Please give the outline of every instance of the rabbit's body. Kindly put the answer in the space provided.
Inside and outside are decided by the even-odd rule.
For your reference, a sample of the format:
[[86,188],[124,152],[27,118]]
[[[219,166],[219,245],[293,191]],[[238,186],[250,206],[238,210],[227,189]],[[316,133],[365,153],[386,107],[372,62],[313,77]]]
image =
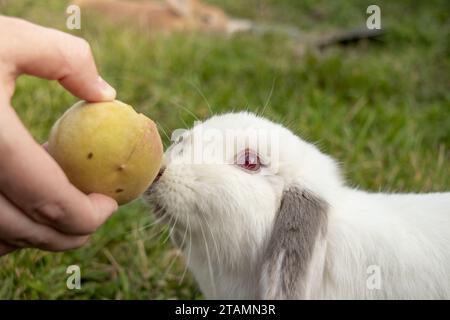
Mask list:
[[[323,283],[312,297],[316,298],[345,299],[359,298],[364,299],[385,299],[450,298],[450,193],[416,194],[373,194],[347,189],[334,205],[335,209],[330,209],[327,237],[327,250]],[[379,285],[372,286],[370,281],[375,280],[373,272],[379,272],[380,280]]]
[[[166,151],[165,170],[148,191],[147,198],[159,209],[158,214],[176,221],[172,239],[183,250],[189,267],[207,298],[254,299],[258,298],[295,299],[339,299],[450,298],[450,193],[416,194],[373,194],[351,189],[344,184],[335,161],[281,126],[248,113],[239,113],[213,117],[183,134],[183,140]],[[236,161],[240,153],[239,147],[224,151],[224,136],[229,130],[235,141],[244,141],[245,150],[258,150],[260,166],[243,165]],[[194,159],[191,154],[202,145],[202,160]],[[276,136],[273,140],[263,136],[266,131]],[[248,138],[251,132],[256,132],[257,142]],[[250,151],[244,151],[246,160]]]
[[[344,200],[337,210],[330,210],[328,228],[325,244],[325,258],[319,259],[317,264],[310,267],[320,269],[322,274],[313,281],[311,291],[307,296],[299,296],[295,298],[326,299],[415,299],[450,298],[450,201],[450,194],[400,195],[369,194],[348,189],[340,200]],[[248,258],[252,253],[243,254],[238,269],[228,268],[212,258],[213,264],[212,269],[221,275],[214,277],[217,295],[214,295],[204,243],[201,235],[197,239],[193,239],[190,267],[207,298],[240,299],[253,299],[260,298],[260,276],[257,263]],[[378,281],[373,273],[380,271],[380,286],[371,286],[371,279]],[[214,243],[205,229],[210,251],[214,252]],[[186,257],[189,250],[184,250]],[[384,202],[380,206],[380,198]],[[344,198],[348,201],[346,205]]]

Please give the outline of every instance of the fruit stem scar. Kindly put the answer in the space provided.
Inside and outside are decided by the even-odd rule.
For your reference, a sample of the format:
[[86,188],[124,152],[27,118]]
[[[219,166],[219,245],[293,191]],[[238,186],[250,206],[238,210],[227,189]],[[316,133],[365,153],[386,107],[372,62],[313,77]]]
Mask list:
[[89,152],[87,156],[88,159],[92,159],[93,157],[93,153],[91,152]]
[[121,164],[118,168],[119,171],[123,171],[125,169],[126,165],[125,164]]
[[119,188],[115,190],[116,193],[120,193],[124,191],[125,190]]

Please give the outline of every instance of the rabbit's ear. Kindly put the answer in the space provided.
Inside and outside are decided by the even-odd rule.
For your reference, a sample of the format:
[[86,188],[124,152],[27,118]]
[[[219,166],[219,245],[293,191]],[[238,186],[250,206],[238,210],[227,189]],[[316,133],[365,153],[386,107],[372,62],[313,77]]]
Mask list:
[[272,232],[263,259],[261,278],[261,288],[260,297],[264,299],[298,299],[306,297],[309,286],[307,279],[311,277],[312,265],[314,258],[317,262],[317,245],[326,232],[328,204],[311,192],[296,186],[292,186],[284,191],[279,211],[275,219]]
[[181,16],[191,16],[193,12],[194,2],[194,0],[166,0],[168,4],[172,11]]

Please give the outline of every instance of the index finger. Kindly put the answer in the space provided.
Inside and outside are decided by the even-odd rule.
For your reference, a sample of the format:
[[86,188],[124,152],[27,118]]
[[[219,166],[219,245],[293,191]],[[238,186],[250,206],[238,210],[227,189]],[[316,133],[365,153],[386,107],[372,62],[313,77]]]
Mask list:
[[107,101],[115,99],[116,91],[99,76],[89,44],[86,40],[53,29],[42,27],[20,19],[0,16],[0,39],[9,45],[9,52],[10,58],[8,63],[13,63],[14,75],[26,74],[57,81],[78,98],[89,101]]

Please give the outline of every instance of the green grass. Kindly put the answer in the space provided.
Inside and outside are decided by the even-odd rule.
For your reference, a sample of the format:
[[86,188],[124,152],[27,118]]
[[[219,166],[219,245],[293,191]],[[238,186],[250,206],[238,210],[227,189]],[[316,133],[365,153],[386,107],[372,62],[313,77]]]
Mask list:
[[[216,113],[245,109],[257,111],[267,102],[266,116],[277,121],[281,121],[308,140],[318,143],[322,149],[340,161],[350,184],[367,189],[406,192],[444,191],[450,188],[450,4],[444,1],[377,1],[381,8],[382,24],[389,30],[381,43],[331,48],[323,53],[307,52],[301,56],[295,55],[294,43],[282,35],[253,36],[243,35],[230,39],[200,35],[146,38],[132,31],[89,20],[84,21],[82,30],[73,33],[89,40],[102,75],[117,88],[119,99],[131,104],[157,121],[164,133],[193,123],[194,119],[190,112],[203,119],[209,116],[209,110],[203,94]],[[167,239],[167,232],[154,236],[158,229],[144,227],[152,222],[148,207],[137,201],[124,207],[98,231],[88,246],[72,252],[53,254],[32,250],[25,250],[0,258],[0,298],[103,299],[137,299],[202,298],[190,273],[179,284],[185,267]],[[295,25],[307,32],[327,32],[365,24],[365,8],[374,1],[253,0],[239,1],[215,1],[234,15],[262,21]],[[45,142],[52,124],[75,99],[54,83],[25,77],[19,79],[13,105],[37,141]],[[30,1],[6,1],[0,12],[25,18],[35,22],[65,30],[65,3],[61,1]],[[73,264],[80,265],[82,274],[82,291],[66,290],[66,267]]]

